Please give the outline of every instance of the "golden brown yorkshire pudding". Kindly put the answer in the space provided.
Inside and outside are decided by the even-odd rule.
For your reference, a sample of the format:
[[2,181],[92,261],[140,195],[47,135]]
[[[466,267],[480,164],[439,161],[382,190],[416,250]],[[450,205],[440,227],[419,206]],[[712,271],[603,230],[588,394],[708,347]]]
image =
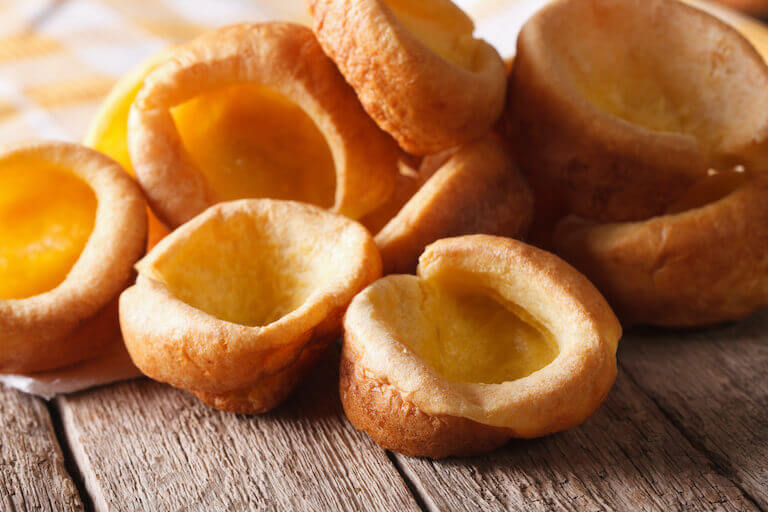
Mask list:
[[763,167],[768,159],[768,67],[747,40],[730,26],[708,14],[673,0],[558,0],[538,12],[522,29],[509,87],[508,130],[519,161],[537,197],[551,197],[566,204],[566,212],[601,221],[641,220],[661,213],[711,168],[724,169],[741,163],[749,169]]
[[117,297],[133,277],[133,266],[143,253],[146,236],[146,204],[139,188],[117,163],[96,151],[81,146],[59,142],[25,144],[5,148],[0,155],[0,372],[30,373],[60,368],[101,355],[114,343],[120,343],[117,315]]
[[494,48],[482,40],[473,38],[474,25],[467,15],[449,0],[310,0],[309,4],[314,20],[315,32],[324,50],[334,61],[355,90],[369,115],[398,141],[401,147],[412,154],[424,155],[438,152],[484,135],[501,114],[504,102],[506,82],[504,63]]
[[533,208],[533,199],[525,181],[495,136],[489,136],[428,158],[423,161],[418,178],[424,182],[412,195],[393,218],[374,237],[382,256],[384,273],[413,273],[426,246],[438,239],[476,233],[514,237],[524,236],[530,222]]
[[264,197],[299,200],[327,208],[356,219],[383,203],[392,191],[399,151],[395,143],[368,118],[350,87],[322,51],[310,29],[287,23],[233,25],[204,35],[176,50],[170,61],[150,73],[132,107],[129,122],[129,148],[136,173],[154,211],[168,226],[178,226],[216,202],[246,197]]
[[361,224],[314,206],[288,201],[253,199],[222,203],[210,208],[169,235],[138,264],[138,282],[122,294],[120,301],[120,321],[126,345],[135,364],[149,377],[190,391],[211,406],[224,410],[241,413],[265,412],[282,402],[339,332],[342,316],[353,296],[381,274],[381,262],[373,240]]
[[514,240],[484,234],[441,240],[429,246],[419,261],[418,276],[394,275],[378,280],[354,298],[345,316],[340,388],[343,406],[350,421],[385,448],[412,455],[433,457],[479,454],[498,447],[513,437],[531,438],[574,427],[591,415],[605,398],[616,376],[616,349],[622,328],[604,299],[586,278],[554,255]]
[[[121,164],[128,173],[135,177],[128,149],[127,133],[129,112],[131,106],[143,84],[146,77],[151,71],[170,58],[174,48],[169,47],[152,55],[123,77],[117,82],[103,102],[91,123],[84,139],[83,144],[99,151],[109,156]],[[148,248],[152,247],[169,232],[150,210],[148,216]]]
[[605,295],[624,322],[672,326],[698,326],[740,319],[768,304],[768,202],[768,178],[764,174],[752,176],[743,171],[715,175],[697,185],[669,214],[638,222],[599,224],[570,216],[558,225],[554,239],[557,252],[588,276]]

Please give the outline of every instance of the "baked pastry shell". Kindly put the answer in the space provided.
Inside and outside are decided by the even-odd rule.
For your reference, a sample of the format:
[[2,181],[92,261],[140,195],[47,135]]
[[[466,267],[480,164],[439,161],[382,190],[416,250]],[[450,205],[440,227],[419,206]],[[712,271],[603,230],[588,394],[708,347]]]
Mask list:
[[[331,342],[339,335],[342,316],[353,295],[381,275],[381,261],[372,239],[362,226],[353,221],[312,206],[293,202],[261,199],[226,202],[210,208],[169,235],[139,265],[139,276],[135,285],[124,292],[120,299],[120,320],[126,346],[136,366],[149,377],[189,391],[216,408],[237,413],[260,413],[271,409],[284,400]],[[343,243],[329,250],[346,251],[345,268],[339,269],[333,282],[316,290],[296,309],[265,326],[246,326],[220,319],[185,302],[173,295],[164,283],[151,276],[152,261],[175,244],[184,244],[196,231],[207,224],[225,222],[229,216],[247,215],[266,223],[284,222],[287,217],[301,218],[314,217],[345,234]],[[321,236],[325,234],[307,232],[306,237]],[[319,237],[317,243],[325,242]]]
[[[559,347],[559,353],[551,363],[523,378],[498,384],[455,382],[444,378],[395,338],[376,312],[370,297],[376,292],[376,282],[354,298],[345,316],[340,390],[345,412],[353,425],[364,430],[384,447],[408,454],[436,458],[452,455],[472,455],[493,449],[514,437],[531,438],[574,427],[593,413],[605,397],[616,376],[616,350],[621,328],[609,306],[588,280],[556,256],[514,240],[486,235],[475,235],[441,240],[429,246],[420,260],[419,277],[429,280],[445,273],[469,276],[480,284],[519,306],[551,332]],[[401,275],[383,279],[399,279]]]
[[412,154],[422,155],[433,154],[483,136],[500,116],[504,105],[506,78],[504,62],[494,48],[483,40],[477,40],[472,70],[453,64],[433,51],[406,29],[383,0],[310,0],[309,7],[314,19],[314,30],[323,48],[355,90],[367,112],[381,127],[395,138],[403,149]]
[[414,273],[418,259],[428,244],[443,238],[480,233],[518,238],[525,235],[532,217],[533,199],[525,180],[495,136],[489,135],[439,155],[430,156],[423,162],[419,178],[425,182],[403,207],[374,237],[383,259],[384,273]]
[[326,139],[335,165],[336,183],[334,211],[356,219],[386,201],[393,188],[399,151],[396,144],[367,117],[354,94],[330,60],[325,56],[311,31],[305,27],[288,23],[234,24],[203,35],[174,51],[173,57],[150,74],[132,107],[129,119],[129,148],[137,176],[153,210],[164,223],[172,227],[179,226],[212,205],[216,200],[205,179],[184,147],[171,114],[170,109],[204,93],[236,84],[256,84],[278,92],[303,109]]
[[66,168],[86,183],[94,192],[97,200],[94,227],[79,257],[65,278],[58,286],[41,294],[19,299],[0,300],[0,372],[29,373],[56,369],[99,356],[114,343],[120,343],[120,333],[117,320],[117,296],[134,278],[133,265],[144,252],[147,230],[146,203],[138,186],[116,162],[96,151],[78,145],[61,142],[38,142],[7,147],[2,154],[2,159],[21,156],[34,157]]
[[768,252],[768,178],[759,175],[718,201],[677,214],[661,216],[638,222],[601,224],[574,217],[566,218],[558,224],[554,238],[557,253],[587,275],[604,294],[626,324],[639,323],[678,327],[699,326],[740,319],[768,304],[768,261],[765,256]]
[[[576,1],[568,0],[548,5],[529,20],[520,33],[515,64],[510,75],[505,130],[538,201],[564,205],[567,213],[602,221],[642,220],[663,213],[668,205],[681,195],[711,167],[723,169],[738,164],[762,168],[768,156],[768,118],[760,115],[768,106],[768,68],[752,45],[731,26],[696,8],[671,0],[630,0],[616,3],[603,0]],[[679,64],[669,74],[680,73],[676,83],[696,83],[701,95],[695,114],[718,131],[712,141],[700,140],[694,134],[670,130],[656,130],[622,119],[603,110],[586,99],[562,69],[564,60],[579,61],[586,56],[564,54],[557,46],[566,48],[568,30],[557,29],[562,26],[579,26],[580,16],[593,16],[605,25],[613,23],[617,9],[625,10],[623,18],[633,20],[632,31],[655,30],[643,36],[628,35],[622,39],[643,41],[642,51],[635,51],[635,59],[642,63],[645,54],[677,52],[684,55],[673,61]],[[606,40],[602,47],[621,46],[623,41]],[[669,41],[676,41],[680,46],[676,51]]]

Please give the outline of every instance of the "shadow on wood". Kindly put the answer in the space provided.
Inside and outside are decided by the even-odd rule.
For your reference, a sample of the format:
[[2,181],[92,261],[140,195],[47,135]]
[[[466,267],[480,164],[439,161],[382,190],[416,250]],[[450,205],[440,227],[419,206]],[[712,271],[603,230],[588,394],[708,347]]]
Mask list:
[[246,416],[220,412],[205,405],[189,394],[149,380],[133,381],[59,399],[62,417],[73,452],[78,461],[96,510],[123,510],[130,511],[185,510],[220,511],[260,509],[337,510],[420,510],[394,466],[384,453],[362,434],[355,431],[341,415],[335,376],[338,369],[338,347],[327,358],[288,402],[274,412],[258,416]]

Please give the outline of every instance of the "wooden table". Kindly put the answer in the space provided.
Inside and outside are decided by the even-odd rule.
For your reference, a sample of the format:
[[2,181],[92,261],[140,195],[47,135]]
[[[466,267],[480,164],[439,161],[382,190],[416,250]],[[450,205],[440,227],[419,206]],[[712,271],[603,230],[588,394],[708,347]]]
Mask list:
[[215,411],[183,392],[144,379],[75,394],[49,403],[0,387],[0,509],[22,511],[112,510],[117,511],[363,510],[407,511],[430,510],[768,510],[768,313],[761,313],[743,322],[711,330],[680,333],[647,329],[629,332],[620,343],[620,374],[607,400],[595,415],[578,429],[533,441],[514,441],[488,457],[438,461],[410,458],[382,450],[347,422],[341,410],[336,386],[338,353],[336,348],[286,405],[264,416],[241,416]]

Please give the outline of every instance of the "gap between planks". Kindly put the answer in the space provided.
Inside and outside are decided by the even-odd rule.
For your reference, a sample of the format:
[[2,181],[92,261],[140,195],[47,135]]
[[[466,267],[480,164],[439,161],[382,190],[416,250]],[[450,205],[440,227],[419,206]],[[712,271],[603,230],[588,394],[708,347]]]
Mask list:
[[50,416],[55,437],[63,456],[65,469],[72,481],[81,500],[84,512],[90,512],[94,511],[94,507],[89,493],[88,493],[79,463],[73,454],[62,420],[60,408],[57,400],[49,400],[46,404]]
[[[476,505],[488,510],[519,509],[619,509],[634,508],[656,510],[759,510],[750,496],[723,474],[709,456],[688,439],[687,429],[670,421],[668,407],[645,392],[627,370],[622,370],[615,387],[597,414],[580,428],[544,439],[513,442],[502,450],[482,458],[434,462],[392,454],[400,475],[416,498],[411,509],[441,510]],[[657,365],[653,379],[667,382],[673,388],[678,379],[670,379],[669,348],[661,350],[658,358],[647,352],[654,342],[631,332],[623,342],[622,363],[636,374],[638,365]],[[130,384],[134,408],[142,407],[137,399],[169,404],[182,403],[184,408],[199,410],[193,416],[197,428],[216,414],[183,393],[152,383]],[[720,349],[710,340],[696,345],[692,353],[676,354],[673,361],[687,370],[687,379],[707,390],[695,363],[698,358],[710,358]],[[87,410],[109,404],[111,398],[85,395],[81,398],[64,399],[72,413],[69,431],[86,428],[81,424],[89,418]],[[336,396],[334,370],[331,374],[331,386],[317,396],[317,383],[309,382],[309,395],[286,406],[291,412],[278,412],[271,416],[292,422],[302,421],[303,407],[320,397]],[[346,432],[342,435],[350,450],[363,450],[362,464],[374,459],[380,465],[383,451],[373,447],[367,437],[354,433],[343,418],[337,404],[332,414],[339,416]],[[111,496],[101,506],[126,499],[109,481],[116,472],[103,465],[93,471],[92,492]],[[743,357],[756,358],[748,338],[727,330],[713,332],[744,353]],[[83,440],[74,440],[72,444],[80,444],[85,458],[90,445],[90,463],[98,466],[101,452],[96,448],[100,433],[90,430]],[[689,346],[683,334],[664,334],[680,346]],[[143,478],[158,477],[150,466]],[[121,399],[121,392],[107,390],[113,398]],[[167,429],[172,425],[160,424],[158,428]],[[167,403],[167,394],[177,397]],[[665,339],[662,344],[668,347],[671,340]],[[100,428],[115,428],[103,423]],[[282,425],[290,430],[296,426]]]
[[326,510],[396,510],[420,512],[421,508],[386,453],[349,425],[341,412],[337,391],[338,349],[335,349],[295,395],[283,406],[268,414],[248,417],[213,410],[188,394],[148,380],[133,381],[108,387],[96,393],[84,393],[59,399],[64,427],[96,510],[270,510],[275,509]]
[[[764,375],[768,314],[762,314],[734,326],[688,334],[642,331],[629,333],[622,342],[622,372],[606,403],[585,425],[569,432],[534,441],[515,441],[500,451],[483,458],[434,462],[391,454],[395,466],[385,471],[389,484],[400,482],[394,494],[406,500],[398,508],[437,510],[480,503],[487,510],[516,508],[535,509],[571,509],[585,507],[599,509],[643,508],[648,509],[726,509],[759,510],[765,492],[763,459],[768,428],[758,411],[768,395]],[[305,414],[322,403],[319,419],[337,417],[324,442],[342,442],[354,462],[367,465],[374,459],[381,469],[392,463],[364,435],[353,432],[337,405],[327,405],[330,396],[337,402],[333,370],[320,382],[312,378],[298,397],[267,419],[237,417],[213,411],[181,392],[147,381],[123,384],[60,399],[62,421],[97,510],[119,510],[126,495],[104,492],[114,474],[103,460],[114,454],[95,449],[94,436],[113,444],[136,432],[114,429],[128,414],[139,414],[145,403],[175,406],[163,422],[149,422],[159,437],[193,435],[176,416],[191,418],[197,427],[216,428],[228,423],[237,437],[241,423],[268,423],[266,431],[298,434],[306,442],[313,423],[305,421]],[[132,406],[113,411],[112,422],[99,423],[100,434],[83,422],[109,408],[111,399],[126,400],[121,388],[133,389]],[[716,421],[718,413],[730,404],[743,415],[726,418],[717,431],[698,428]],[[116,474],[123,478],[154,479],[158,469],[151,464],[138,473]],[[365,506],[387,508],[394,503],[369,499]],[[326,473],[327,480],[345,477],[344,470]],[[145,481],[145,498],[160,489]],[[347,508],[364,505],[353,500],[334,503]],[[211,505],[198,495],[191,505]],[[220,437],[208,433],[207,441],[214,444]],[[225,499],[219,505],[238,505]],[[341,436],[334,430],[342,423]],[[85,431],[92,439],[80,439]],[[743,434],[754,430],[753,438]],[[187,465],[196,463],[187,456]],[[334,502],[326,497],[325,506]]]
[[56,438],[50,416],[44,402],[40,399],[0,385],[0,509],[22,512],[30,511],[50,511],[77,512],[85,510],[76,488],[66,470],[63,456]]

